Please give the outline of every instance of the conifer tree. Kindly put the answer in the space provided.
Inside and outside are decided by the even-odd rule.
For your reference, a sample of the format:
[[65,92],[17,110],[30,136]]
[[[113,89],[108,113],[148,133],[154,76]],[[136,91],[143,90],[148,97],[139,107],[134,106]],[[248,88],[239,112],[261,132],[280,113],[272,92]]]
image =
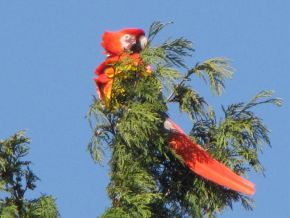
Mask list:
[[0,189],[2,193],[0,201],[0,218],[57,218],[59,215],[55,200],[52,196],[43,194],[38,198],[29,200],[25,198],[25,195],[28,190],[34,190],[36,187],[36,181],[40,179],[34,174],[30,168],[31,162],[23,159],[28,154],[29,150],[28,143],[29,145],[29,138],[25,137],[23,131],[21,131],[5,140],[0,140]]
[[[193,173],[183,164],[182,160],[168,145],[168,133],[164,129],[163,123],[167,117],[169,104],[177,104],[181,112],[188,114],[192,127],[190,133],[190,137],[201,145],[215,158],[226,165],[239,175],[246,175],[249,171],[263,172],[263,168],[259,160],[259,155],[264,144],[270,145],[269,132],[262,119],[251,110],[258,105],[269,104],[281,105],[281,100],[272,97],[272,91],[261,91],[247,103],[235,103],[228,106],[222,106],[223,117],[218,118],[212,106],[191,85],[190,80],[200,78],[206,80],[214,93],[220,96],[225,86],[224,81],[234,75],[227,59],[221,58],[213,58],[196,64],[191,68],[186,66],[185,59],[191,56],[194,50],[190,41],[182,37],[172,40],[168,40],[158,46],[153,46],[153,40],[166,25],[159,22],[154,22],[149,29],[148,46],[141,52],[143,66],[133,67],[129,61],[120,61],[113,66],[120,74],[115,75],[113,84],[112,97],[109,107],[105,107],[99,99],[94,98],[88,114],[93,133],[88,149],[95,162],[102,163],[104,149],[109,148],[111,153],[110,166],[110,182],[107,190],[113,204],[100,216],[104,218],[179,217],[214,217],[219,213],[232,206],[234,202],[241,202],[244,208],[250,211],[253,207],[253,200],[249,197],[213,183]],[[153,73],[149,75],[144,75],[144,70],[149,64],[153,69]]]

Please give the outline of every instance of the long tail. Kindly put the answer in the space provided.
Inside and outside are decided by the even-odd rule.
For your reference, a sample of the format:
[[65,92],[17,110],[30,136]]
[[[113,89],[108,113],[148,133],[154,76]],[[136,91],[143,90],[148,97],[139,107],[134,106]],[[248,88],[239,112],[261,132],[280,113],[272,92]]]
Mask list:
[[215,183],[233,190],[249,195],[253,195],[255,191],[255,185],[249,181],[243,178],[235,173],[230,169],[223,164],[217,161],[198,144],[193,142],[184,132],[180,127],[171,120],[167,119],[164,124],[165,128],[171,131],[172,133],[170,140],[170,146],[174,149],[176,153],[182,157],[186,165],[195,173]]

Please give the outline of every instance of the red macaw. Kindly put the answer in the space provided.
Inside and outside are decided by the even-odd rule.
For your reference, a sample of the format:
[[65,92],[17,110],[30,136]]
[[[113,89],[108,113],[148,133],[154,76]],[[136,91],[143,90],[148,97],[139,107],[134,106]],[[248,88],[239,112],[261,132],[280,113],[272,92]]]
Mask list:
[[[164,123],[165,129],[169,131],[171,136],[169,142],[170,147],[175,150],[176,153],[182,157],[186,165],[190,170],[198,175],[215,183],[233,190],[249,195],[253,195],[255,191],[255,185],[249,181],[243,178],[235,173],[225,165],[217,161],[198,144],[194,142],[186,135],[182,129],[169,118]],[[142,62],[139,54],[146,45],[147,41],[144,31],[140,29],[125,29],[115,32],[105,32],[103,35],[102,45],[108,57],[104,62],[100,64],[96,70],[97,77],[95,80],[97,87],[97,91],[101,100],[106,104],[110,101],[114,75],[121,72],[115,72],[113,64],[116,63],[123,58],[131,58],[136,65]],[[146,73],[152,73],[149,66]]]

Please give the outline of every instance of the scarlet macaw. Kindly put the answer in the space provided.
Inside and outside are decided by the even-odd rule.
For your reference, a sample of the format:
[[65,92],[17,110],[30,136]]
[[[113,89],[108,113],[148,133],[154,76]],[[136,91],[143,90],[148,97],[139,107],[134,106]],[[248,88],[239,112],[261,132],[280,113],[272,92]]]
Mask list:
[[[177,154],[181,156],[184,162],[189,169],[196,174],[215,183],[233,190],[249,195],[255,194],[255,185],[249,181],[243,178],[235,173],[225,165],[217,161],[198,144],[192,141],[189,136],[186,135],[182,129],[169,118],[164,123],[164,128],[170,132],[169,145]],[[116,72],[113,64],[125,58],[131,58],[136,66],[143,61],[139,54],[146,45],[147,41],[143,30],[131,28],[132,29],[125,29],[114,32],[105,32],[103,35],[102,45],[107,55],[107,59],[97,67],[96,71],[97,77],[95,80],[97,87],[97,91],[100,99],[107,105],[111,98],[111,93],[114,75],[122,72]],[[149,68],[145,71],[149,74],[151,73],[151,69]]]

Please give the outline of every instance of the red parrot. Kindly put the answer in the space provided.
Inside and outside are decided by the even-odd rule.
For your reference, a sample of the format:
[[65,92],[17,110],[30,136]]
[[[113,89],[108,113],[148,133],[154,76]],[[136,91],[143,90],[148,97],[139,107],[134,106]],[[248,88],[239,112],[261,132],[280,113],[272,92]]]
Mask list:
[[[198,175],[215,183],[241,193],[249,195],[253,195],[255,191],[255,185],[249,181],[243,178],[235,173],[225,165],[217,161],[198,144],[191,140],[189,136],[185,134],[183,130],[169,118],[164,122],[164,126],[170,133],[169,145],[176,153],[182,157],[186,166],[193,172]],[[97,87],[97,91],[101,100],[106,104],[110,101],[114,75],[122,72],[115,72],[114,65],[116,63],[124,58],[132,58],[134,66],[143,62],[139,54],[147,44],[147,39],[143,30],[131,28],[132,29],[125,29],[115,32],[105,32],[103,35],[102,45],[107,55],[107,59],[97,67],[96,71],[97,77],[95,80]],[[152,73],[149,66],[146,73]]]

